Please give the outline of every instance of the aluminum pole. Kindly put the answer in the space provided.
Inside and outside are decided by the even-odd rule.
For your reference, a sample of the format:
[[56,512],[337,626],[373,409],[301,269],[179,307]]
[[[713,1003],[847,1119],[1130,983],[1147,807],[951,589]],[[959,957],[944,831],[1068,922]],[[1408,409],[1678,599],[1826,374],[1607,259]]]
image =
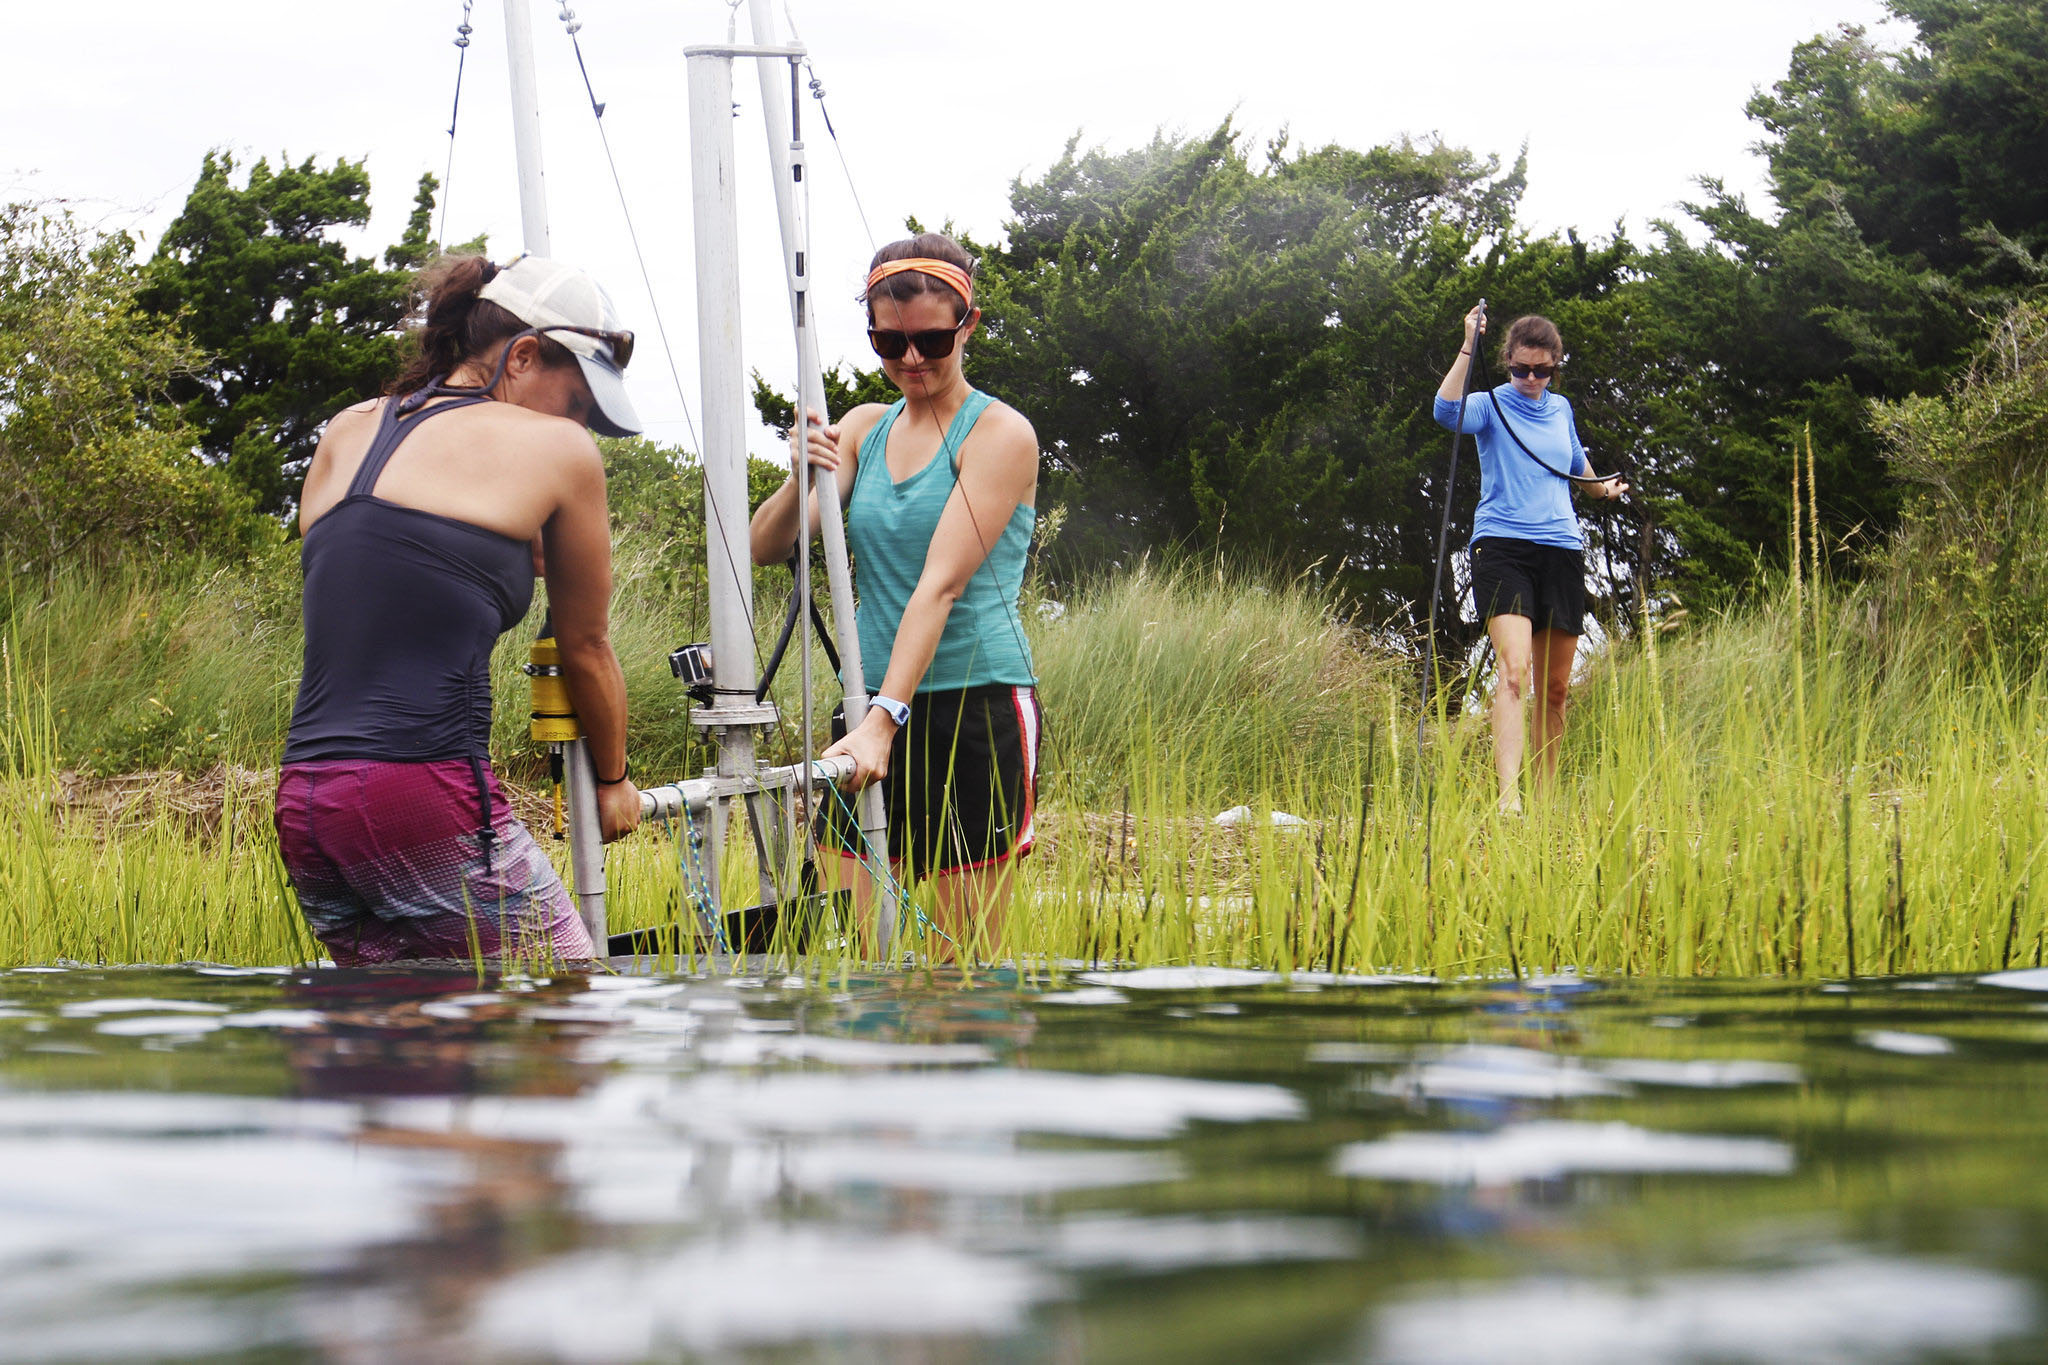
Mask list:
[[534,65],[534,44],[527,0],[504,0],[507,54],[511,91],[511,107],[522,222],[523,250],[544,258],[551,255],[548,216],[542,157],[539,103]]
[[[527,0],[504,0],[511,110],[520,199],[523,251],[541,257],[551,256],[551,237],[544,177],[540,117],[531,22]],[[572,878],[578,912],[601,954],[607,941],[606,878],[593,763],[587,740],[579,739],[563,745],[565,796],[571,851]]]
[[[801,433],[809,410],[815,409],[828,420],[814,314],[816,300],[809,238],[807,158],[799,127],[796,62],[757,61],[764,121],[798,356],[797,425]],[[840,642],[845,719],[849,733],[859,724],[868,707],[837,479],[815,482],[833,615]],[[857,813],[864,838],[876,857],[873,876],[879,948],[887,949],[893,940],[897,910],[892,884],[886,873],[888,841],[880,787],[872,784],[857,797]],[[756,46],[773,49],[781,44],[770,0],[750,0],[750,26]],[[807,614],[809,591],[809,536],[800,530],[798,546],[800,607]],[[810,745],[810,655],[806,631],[803,665],[805,742]],[[799,509],[807,509],[808,464],[799,461]]]
[[[755,742],[752,727],[773,709],[753,706],[751,602],[752,558],[742,542],[748,523],[738,235],[730,57],[689,51],[687,56],[693,221],[695,240],[703,449],[700,453],[705,495],[714,703],[693,713],[693,721],[716,731],[718,746],[717,774],[726,779],[755,773]],[[714,872],[725,833],[729,802],[721,800],[713,806],[711,868]]]

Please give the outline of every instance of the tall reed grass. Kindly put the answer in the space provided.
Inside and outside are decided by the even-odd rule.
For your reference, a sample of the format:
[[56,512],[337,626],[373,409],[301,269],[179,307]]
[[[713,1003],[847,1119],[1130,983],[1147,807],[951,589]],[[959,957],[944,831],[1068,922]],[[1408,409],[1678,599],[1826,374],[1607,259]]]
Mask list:
[[[1939,619],[1887,617],[1866,597],[1805,581],[1750,613],[1695,623],[1654,650],[1618,645],[1593,662],[1575,700],[1559,781],[1515,820],[1496,813],[1488,733],[1479,716],[1433,718],[1419,748],[1400,660],[1377,652],[1309,588],[1151,567],[1071,597],[1058,619],[1030,618],[1052,735],[1042,793],[1043,848],[1023,864],[1012,914],[978,957],[1036,963],[1209,964],[1293,970],[1478,974],[1567,970],[1645,975],[1823,976],[1980,970],[2041,963],[2048,932],[2043,892],[2048,803],[2040,756],[2048,731],[2048,679],[1964,658]],[[235,788],[216,830],[195,830],[174,812],[115,824],[61,814],[59,699],[82,695],[41,648],[36,615],[18,609],[7,637],[1,816],[12,828],[0,866],[0,963],[55,960],[289,962],[314,954],[279,876],[264,791]],[[672,835],[650,830],[610,851],[614,929],[688,918]],[[620,627],[627,654],[666,652],[690,623],[651,616]],[[248,677],[247,715],[274,704],[292,670],[272,660],[267,677]],[[227,646],[239,669],[297,653],[282,637]],[[114,624],[140,618],[138,599],[115,596],[90,608]],[[183,623],[234,620],[234,606],[193,598]],[[1218,828],[1213,814],[1240,802],[1256,808],[1253,824]],[[745,885],[752,873],[738,844],[726,854],[727,886]],[[635,697],[676,686],[665,676],[637,677]],[[1304,818],[1298,827],[1266,822],[1273,809]],[[848,965],[827,949],[814,969]]]
[[[981,958],[1048,964],[1200,964],[1355,973],[1514,974],[1567,970],[1652,976],[1825,976],[1984,970],[2042,963],[2048,922],[2041,886],[2048,840],[2048,794],[2038,758],[2048,727],[2048,680],[1968,661],[1938,619],[1883,620],[1874,598],[1803,580],[1757,610],[1707,622],[1655,649],[1619,645],[1594,662],[1576,698],[1560,780],[1515,819],[1496,812],[1489,736],[1478,715],[1435,718],[1416,750],[1412,706],[1389,690],[1398,677],[1387,659],[1315,664],[1312,675],[1347,667],[1343,717],[1260,719],[1250,703],[1217,722],[1240,686],[1260,696],[1232,620],[1255,622],[1283,654],[1317,652],[1275,625],[1316,617],[1305,594],[1247,613],[1241,584],[1136,574],[1038,634],[1052,727],[1072,719],[1083,740],[1046,778],[1048,845],[1021,876],[1014,910]],[[1223,802],[1255,805],[1255,823],[1219,828],[1210,817]],[[1303,826],[1270,823],[1273,809],[1306,818]],[[1319,649],[1345,637],[1326,627]]]
[[1399,661],[1347,621],[1340,605],[1300,582],[1275,582],[1227,565],[1192,563],[1163,567],[1146,561],[1125,574],[1091,585],[1032,623],[1032,645],[1048,715],[1049,784],[1066,801],[1099,808],[1150,773],[1165,772],[1194,806],[1232,805],[1259,797],[1270,774],[1289,774],[1311,788],[1350,781],[1365,738],[1408,684]]
[[13,965],[69,959],[122,963],[205,961],[255,965],[306,961],[317,948],[299,914],[277,854],[269,788],[229,779],[222,784],[221,805],[209,818],[195,821],[167,808],[124,817],[119,812],[66,807],[49,679],[19,657],[19,639],[11,634],[0,645],[0,823],[7,835],[0,861],[0,963]]

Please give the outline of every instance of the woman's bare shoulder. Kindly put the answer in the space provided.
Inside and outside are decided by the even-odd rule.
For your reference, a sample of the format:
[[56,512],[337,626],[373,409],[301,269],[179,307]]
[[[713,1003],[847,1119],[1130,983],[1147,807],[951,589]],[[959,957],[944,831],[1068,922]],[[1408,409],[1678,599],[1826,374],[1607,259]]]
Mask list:
[[857,405],[842,414],[836,424],[843,433],[864,432],[872,428],[887,412],[891,405],[872,402]]
[[334,414],[327,423],[325,428],[329,433],[338,430],[345,431],[359,425],[375,423],[381,415],[382,408],[391,399],[380,396],[356,403]]
[[1038,453],[1038,445],[1034,426],[1024,415],[1008,404],[998,399],[991,402],[976,424],[975,434],[1006,450],[1029,454],[1034,460]]

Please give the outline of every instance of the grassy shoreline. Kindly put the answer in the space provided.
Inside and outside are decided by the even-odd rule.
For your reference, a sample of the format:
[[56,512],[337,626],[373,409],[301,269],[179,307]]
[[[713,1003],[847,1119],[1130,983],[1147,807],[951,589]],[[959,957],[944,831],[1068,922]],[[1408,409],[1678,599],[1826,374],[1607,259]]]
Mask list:
[[[1965,664],[1932,624],[1879,622],[1867,598],[1831,591],[1785,595],[1644,649],[1620,646],[1595,661],[1576,696],[1560,784],[1515,821],[1494,814],[1487,731],[1476,717],[1433,717],[1419,755],[1406,674],[1305,587],[1143,568],[1030,621],[1053,725],[1043,799],[1052,838],[1023,868],[1015,911],[987,955],[1015,960],[1475,974],[1569,969],[1639,975],[1827,976],[1984,970],[2040,963],[2048,936],[2042,892],[2048,794],[2037,759],[2048,725],[2045,680]],[[117,819],[62,805],[68,684],[85,661],[36,648],[18,604],[5,655],[6,764],[0,806],[15,835],[0,862],[0,964],[57,960],[281,962],[313,956],[276,864],[265,760],[223,787],[216,815],[133,807]],[[289,685],[258,674],[250,655],[289,658],[288,633],[248,640],[240,657],[180,675],[173,662],[248,605],[215,584],[179,615],[135,585],[78,603],[160,641],[161,706],[174,717],[202,676],[214,678],[222,703],[256,711]],[[608,860],[614,929],[661,923],[673,913],[679,882],[672,839],[657,830],[615,846]],[[674,619],[626,612],[621,639],[673,643]],[[674,724],[641,697],[674,684],[663,677],[634,683],[641,725]],[[224,763],[262,746],[215,731],[209,759]],[[1210,817],[1240,802],[1260,811],[1260,824],[1219,830]],[[532,788],[537,767],[503,753],[509,781]],[[500,695],[501,739],[524,710]],[[1270,809],[1303,817],[1299,828],[1263,823]]]

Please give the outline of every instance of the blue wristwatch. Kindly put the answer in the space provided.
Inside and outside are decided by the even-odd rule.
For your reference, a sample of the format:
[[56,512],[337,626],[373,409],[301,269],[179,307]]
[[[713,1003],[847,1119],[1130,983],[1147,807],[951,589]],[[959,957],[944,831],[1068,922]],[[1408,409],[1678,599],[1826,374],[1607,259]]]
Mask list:
[[911,708],[905,703],[886,696],[877,695],[872,698],[872,704],[890,716],[899,729],[906,725],[911,715]]

